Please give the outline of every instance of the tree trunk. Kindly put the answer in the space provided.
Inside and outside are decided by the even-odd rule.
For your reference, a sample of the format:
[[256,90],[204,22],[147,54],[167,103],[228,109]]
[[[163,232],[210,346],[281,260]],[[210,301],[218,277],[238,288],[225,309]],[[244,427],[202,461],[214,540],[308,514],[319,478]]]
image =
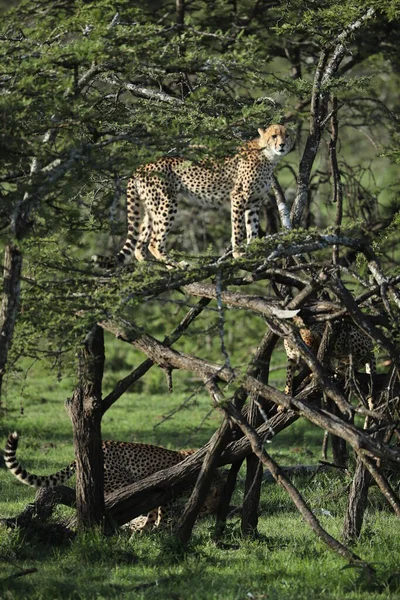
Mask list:
[[194,524],[200,510],[203,504],[211,484],[212,477],[223,450],[229,440],[231,431],[229,418],[225,416],[224,421],[212,438],[195,486],[178,523],[176,531],[176,536],[184,546],[189,542]]
[[86,338],[79,357],[79,381],[72,397],[67,403],[67,410],[71,419],[73,427],[74,446],[76,459],[76,493],[77,521],[78,527],[85,529],[97,525],[104,525],[105,510],[103,476],[103,457],[101,435],[101,420],[102,416],[101,391],[104,363],[104,337],[102,328],[95,325]]
[[[241,525],[242,534],[246,536],[255,536],[257,532],[258,518],[258,510],[261,488],[261,484],[263,472],[262,465],[259,458],[252,452],[246,459],[246,478],[245,483],[243,507]],[[250,402],[250,408],[248,418],[250,424],[255,428],[261,423],[260,414],[253,396]]]
[[[262,466],[259,457],[253,453],[246,457],[246,476],[241,525],[242,534],[246,536],[255,536],[257,533],[258,519],[258,509],[259,505],[263,472]],[[250,373],[263,383],[268,384],[270,363],[271,357],[277,341],[277,336],[269,329],[264,336],[257,350],[254,363],[250,371]],[[263,415],[266,422],[277,410],[276,405],[271,403],[267,414],[262,415],[259,407],[260,397],[256,394],[251,394],[247,419],[250,425],[254,428],[260,426],[263,421]]]
[[4,265],[3,294],[0,310],[0,407],[1,405],[1,392],[3,379],[5,372],[9,351],[11,346],[16,318],[20,300],[20,280],[22,264],[22,256],[18,248],[10,243],[5,246]]
[[359,537],[363,523],[363,519],[368,497],[368,493],[371,477],[368,471],[359,457],[357,457],[356,467],[348,499],[348,504],[343,527],[343,540],[348,541],[354,540]]

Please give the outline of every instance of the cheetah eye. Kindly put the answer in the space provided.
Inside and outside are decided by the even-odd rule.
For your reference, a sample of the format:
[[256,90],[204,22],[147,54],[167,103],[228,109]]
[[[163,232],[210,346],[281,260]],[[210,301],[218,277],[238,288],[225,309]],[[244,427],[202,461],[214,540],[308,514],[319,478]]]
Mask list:
[[278,137],[277,134],[273,134],[272,137],[272,139],[276,139]]

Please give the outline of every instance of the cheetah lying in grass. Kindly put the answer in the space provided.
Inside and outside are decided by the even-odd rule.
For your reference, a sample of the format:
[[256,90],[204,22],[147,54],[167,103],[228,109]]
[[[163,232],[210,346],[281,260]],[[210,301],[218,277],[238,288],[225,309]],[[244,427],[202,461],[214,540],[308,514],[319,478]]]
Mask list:
[[[107,494],[143,479],[161,470],[174,466],[197,450],[187,450],[177,451],[149,444],[114,441],[102,441],[104,464],[104,492]],[[21,465],[16,456],[19,435],[15,432],[9,435],[5,450],[5,462],[8,469],[23,483],[36,489],[54,487],[62,484],[75,474],[76,466],[75,460],[63,469],[51,475],[37,475],[27,472]],[[127,526],[134,531],[157,527],[165,520],[169,507],[156,507],[147,514],[132,520]],[[224,479],[218,470],[215,475],[207,497],[201,510],[201,514],[213,513],[217,510]]]

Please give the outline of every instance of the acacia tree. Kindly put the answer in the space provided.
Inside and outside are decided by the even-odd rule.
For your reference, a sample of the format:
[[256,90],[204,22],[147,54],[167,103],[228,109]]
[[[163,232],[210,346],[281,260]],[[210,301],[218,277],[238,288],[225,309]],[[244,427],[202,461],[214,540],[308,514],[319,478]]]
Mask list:
[[[3,32],[2,110],[6,117],[3,144],[1,225],[4,236],[5,273],[0,325],[3,344],[0,353],[0,378],[18,356],[45,350],[35,340],[46,339],[45,351],[54,355],[75,347],[89,331],[96,331],[97,355],[102,356],[98,325],[140,348],[151,360],[127,376],[109,396],[100,402],[101,358],[96,372],[83,377],[71,404],[78,468],[81,525],[102,521],[105,508],[95,502],[101,488],[101,464],[92,457],[100,454],[100,417],[140,375],[155,362],[168,373],[177,368],[196,372],[227,419],[210,446],[191,502],[179,525],[179,537],[186,542],[215,465],[233,457],[236,463],[252,450],[258,459],[249,458],[243,532],[255,531],[260,477],[258,458],[275,474],[315,529],[319,528],[298,496],[262,448],[255,432],[275,431],[301,414],[352,446],[359,457],[358,473],[370,471],[397,512],[399,502],[370,457],[377,457],[394,466],[399,457],[389,443],[389,434],[396,432],[394,416],[352,404],[330,377],[322,352],[319,361],[307,350],[289,320],[299,309],[318,320],[329,320],[347,315],[389,355],[394,371],[382,374],[392,381],[390,401],[397,391],[397,281],[393,262],[384,255],[394,241],[397,223],[392,196],[396,190],[390,177],[369,179],[370,161],[378,155],[359,141],[378,137],[387,156],[398,158],[396,104],[397,37],[399,29],[394,2],[317,3],[291,2],[284,7],[268,2],[172,4],[119,2],[117,11],[110,1],[53,3],[28,0],[5,18]],[[188,226],[193,220],[182,210],[177,223],[186,230],[176,246],[184,255],[212,243],[216,249],[205,255],[191,257],[191,269],[167,272],[164,266],[151,263],[108,274],[94,269],[87,260],[93,250],[103,252],[93,233],[114,253],[125,230],[122,203],[124,183],[136,166],[166,153],[184,154],[191,160],[210,153],[217,158],[232,152],[261,125],[282,120],[297,128],[300,160],[288,160],[279,169],[268,211],[276,204],[283,231],[253,245],[242,260],[218,259],[231,234],[215,213],[206,217],[207,228]],[[209,301],[202,300],[163,344],[135,324],[143,302],[168,294],[172,300],[178,287],[188,295],[215,300],[217,307],[217,329],[221,342],[220,361],[212,365],[169,348]],[[163,478],[165,489],[153,495],[154,477],[106,500],[116,522],[123,522],[163,500],[168,493],[177,493],[182,482],[198,473],[207,448]],[[226,343],[225,305],[260,312],[268,323],[256,360],[247,365],[243,384]],[[267,385],[269,360],[279,337],[291,337],[316,379],[290,399]],[[359,413],[386,427],[386,445],[345,421]],[[234,420],[250,440],[228,452],[228,421]],[[328,411],[315,406],[323,388],[336,410]],[[363,400],[362,380],[353,379],[352,399]],[[77,431],[86,416],[94,426],[86,437]],[[239,412],[248,392],[252,395],[249,412]],[[228,402],[230,392],[217,385],[229,381],[236,403]],[[364,292],[355,297],[348,291],[354,283]],[[279,416],[275,405],[285,405],[291,412]],[[289,213],[287,188],[292,186],[293,204]],[[334,228],[318,232],[308,228],[329,226],[333,218]],[[320,303],[323,291],[327,296],[328,308]],[[94,385],[84,392],[86,378]],[[381,195],[385,204],[376,209]],[[383,268],[377,254],[386,259]]]

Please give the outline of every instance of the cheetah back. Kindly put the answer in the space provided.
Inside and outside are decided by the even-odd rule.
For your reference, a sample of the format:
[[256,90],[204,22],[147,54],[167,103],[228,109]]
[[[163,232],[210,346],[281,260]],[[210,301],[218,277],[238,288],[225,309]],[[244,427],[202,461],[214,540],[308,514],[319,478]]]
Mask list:
[[103,441],[104,468],[104,489],[106,493],[109,493],[130,484],[134,483],[159,471],[175,465],[182,461],[187,456],[195,451],[175,451],[163,447],[146,444],[125,442],[109,441]]

